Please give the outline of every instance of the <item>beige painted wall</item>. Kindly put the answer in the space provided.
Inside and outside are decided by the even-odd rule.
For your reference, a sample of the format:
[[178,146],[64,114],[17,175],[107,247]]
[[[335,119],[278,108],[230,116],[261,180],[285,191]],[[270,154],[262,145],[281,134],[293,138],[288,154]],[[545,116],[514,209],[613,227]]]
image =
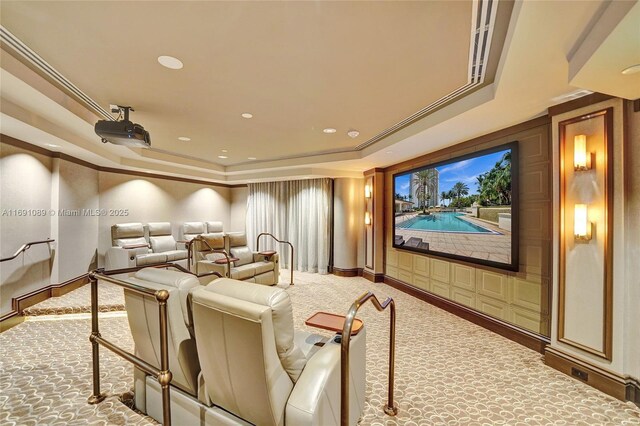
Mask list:
[[105,251],[111,246],[110,228],[113,224],[128,222],[171,222],[174,237],[179,238],[181,223],[188,221],[222,221],[225,230],[230,228],[230,215],[231,189],[224,187],[216,187],[207,185],[156,178],[138,177],[125,174],[100,171],[99,177],[100,209],[109,211],[128,210],[125,216],[113,216],[108,214],[99,218],[99,265],[103,264]]
[[230,217],[228,231],[246,231],[246,217],[247,209],[248,187],[244,186],[244,187],[231,188],[230,192],[231,194]]
[[[0,256],[4,258],[12,255],[23,244],[30,241],[44,240],[51,236],[51,224],[48,212],[51,202],[52,158],[31,152],[0,142],[0,209],[3,213],[0,217]],[[37,245],[15,259],[0,264],[0,316],[11,310],[11,296],[17,293],[23,294],[48,285],[52,265],[50,261],[51,255],[48,245]],[[21,209],[34,210],[33,213],[19,216],[10,214],[12,209]]]
[[363,268],[363,260],[364,206],[364,179],[348,178],[335,178],[334,183],[334,227],[333,260],[334,267],[341,269]]

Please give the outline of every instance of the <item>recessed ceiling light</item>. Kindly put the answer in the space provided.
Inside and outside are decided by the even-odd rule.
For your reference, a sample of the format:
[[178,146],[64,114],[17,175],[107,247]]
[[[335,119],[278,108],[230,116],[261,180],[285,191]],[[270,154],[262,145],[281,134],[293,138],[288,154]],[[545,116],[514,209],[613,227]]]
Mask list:
[[336,129],[334,128],[327,128],[323,129],[323,132],[327,134],[331,134],[336,133]]
[[391,154],[394,152],[392,151],[386,151],[386,154]]
[[256,157],[249,157],[246,159],[251,160],[256,160]]
[[182,137],[178,137],[178,140],[183,141],[189,141],[192,139],[188,137],[180,136]]
[[359,136],[360,132],[354,129],[347,131],[347,135],[352,138],[355,138]]
[[226,149],[222,149],[221,152],[226,153],[229,151]]
[[219,155],[218,158],[222,159],[226,159],[229,157],[224,155]]
[[57,148],[60,146],[55,144],[46,143],[45,145],[49,147],[56,148]]
[[625,75],[629,75],[634,74],[640,72],[640,64],[636,64],[628,67],[621,71],[622,74]]
[[182,69],[183,67],[183,62],[178,59],[174,57],[170,56],[159,56],[157,59],[160,64],[167,68],[173,69],[175,70]]
[[253,116],[253,114],[249,113],[242,113],[241,116],[246,119],[251,119]]

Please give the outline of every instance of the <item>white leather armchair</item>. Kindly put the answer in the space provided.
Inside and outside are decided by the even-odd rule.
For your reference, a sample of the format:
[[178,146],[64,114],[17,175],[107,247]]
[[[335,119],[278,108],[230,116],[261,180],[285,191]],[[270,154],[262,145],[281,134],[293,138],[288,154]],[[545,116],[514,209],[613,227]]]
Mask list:
[[163,263],[167,261],[167,256],[160,253],[152,253],[150,246],[144,236],[144,226],[140,223],[124,223],[111,226],[112,247],[108,249],[105,255],[105,269],[110,270],[136,267],[154,264]]
[[175,239],[172,234],[171,222],[157,222],[155,223],[149,223],[146,225],[152,251],[155,253],[160,253],[166,256],[168,262],[175,262],[179,263],[186,268],[187,251],[183,244],[180,245]]
[[249,281],[260,284],[271,285],[279,284],[279,254],[275,253],[267,256],[253,251],[248,247],[246,235],[244,232],[227,233],[230,257],[237,258],[230,270],[230,277],[234,279]]
[[197,236],[206,233],[206,226],[204,222],[185,222],[182,226],[182,234],[181,238],[185,241],[190,241]]
[[[326,341],[320,336],[294,330],[292,308],[288,293],[283,289],[258,286],[224,278],[193,290],[193,316],[196,344],[200,358],[206,395],[212,403],[251,423],[258,425],[336,425],[340,423],[340,345],[332,340]],[[351,341],[350,372],[350,424],[356,424],[364,409],[366,381],[365,354],[366,332],[363,328]]]

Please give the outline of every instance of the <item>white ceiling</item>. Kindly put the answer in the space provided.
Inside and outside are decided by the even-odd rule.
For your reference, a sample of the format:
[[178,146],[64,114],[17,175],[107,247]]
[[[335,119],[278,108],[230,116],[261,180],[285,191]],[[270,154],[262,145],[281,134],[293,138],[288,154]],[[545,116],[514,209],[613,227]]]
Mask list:
[[[220,3],[207,3],[183,12],[193,20],[176,19],[175,26],[161,20],[181,15],[173,2],[157,8],[149,2],[135,2],[127,18],[95,19],[104,2],[81,3],[53,2],[4,2],[2,6],[2,24],[104,107],[113,102],[130,103],[140,111],[133,114],[134,121],[142,123],[152,134],[154,150],[135,150],[101,144],[92,132],[92,123],[99,118],[80,103],[10,56],[3,45],[0,132],[40,145],[55,139],[63,152],[99,164],[231,183],[317,176],[358,176],[368,168],[388,165],[545,114],[548,106],[564,101],[561,96],[592,85],[569,85],[569,59],[589,38],[589,30],[603,17],[615,20],[604,13],[615,5],[598,2],[516,2],[496,76],[491,83],[365,148],[354,151],[354,147],[464,83],[468,73],[471,3],[427,2],[420,7],[414,2],[373,3],[377,6],[357,8],[351,3],[331,6],[327,3],[262,3],[259,9]],[[156,13],[152,32],[132,31],[127,41],[105,31],[115,22],[145,13],[148,8]],[[108,58],[115,57],[118,44],[136,60],[143,56],[148,64],[133,72],[126,65],[98,61],[90,52],[110,52]],[[186,63],[183,71],[166,70],[153,62],[160,53],[178,56]],[[617,11],[619,23],[637,20],[638,2],[632,2],[632,13]],[[600,46],[606,52],[634,42],[622,40]],[[343,135],[352,126],[362,132],[356,141]],[[220,149],[229,150],[229,163],[216,159]],[[329,136],[318,131],[323,127],[336,127],[340,132]],[[254,120],[241,119],[240,112],[254,112]],[[174,139],[181,135],[193,137],[187,144]],[[215,19],[203,20],[204,11],[215,14]],[[249,156],[260,157],[256,163],[241,160]],[[112,99],[126,94],[132,101]],[[619,25],[610,26],[609,32],[615,34]],[[203,69],[188,70],[199,63]],[[148,39],[166,33],[166,38]],[[356,93],[355,100],[344,93]]]

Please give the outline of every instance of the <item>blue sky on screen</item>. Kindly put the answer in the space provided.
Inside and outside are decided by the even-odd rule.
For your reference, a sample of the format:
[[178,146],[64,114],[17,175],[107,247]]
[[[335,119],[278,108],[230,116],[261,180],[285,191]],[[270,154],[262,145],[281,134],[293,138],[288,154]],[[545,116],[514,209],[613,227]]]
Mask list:
[[[449,190],[458,182],[466,183],[470,190],[470,194],[478,194],[477,180],[477,176],[492,169],[505,153],[510,150],[505,150],[473,158],[455,162],[436,167],[439,172],[439,186],[438,193]],[[395,193],[405,196],[409,194],[410,180],[411,174],[403,174],[395,177]]]

